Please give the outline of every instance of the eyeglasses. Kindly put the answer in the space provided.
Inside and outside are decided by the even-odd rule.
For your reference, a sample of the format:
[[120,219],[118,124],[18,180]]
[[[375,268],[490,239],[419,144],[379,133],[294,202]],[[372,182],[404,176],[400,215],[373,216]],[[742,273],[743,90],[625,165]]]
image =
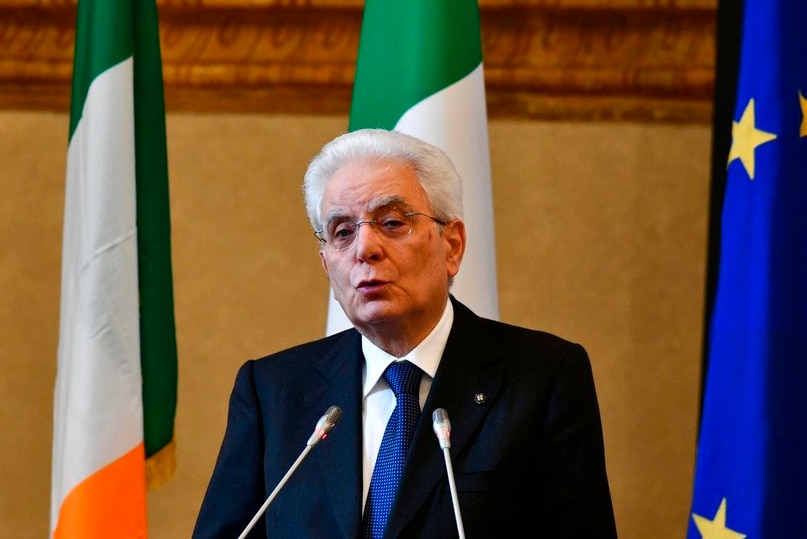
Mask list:
[[328,223],[325,230],[318,230],[313,233],[321,243],[336,251],[342,251],[349,248],[354,244],[361,226],[366,224],[370,225],[383,237],[390,240],[399,240],[411,234],[414,226],[416,217],[423,216],[441,225],[447,224],[436,217],[424,213],[416,212],[409,212],[405,213],[395,208],[385,211],[382,215],[374,219],[355,222],[351,222],[347,220],[334,220]]

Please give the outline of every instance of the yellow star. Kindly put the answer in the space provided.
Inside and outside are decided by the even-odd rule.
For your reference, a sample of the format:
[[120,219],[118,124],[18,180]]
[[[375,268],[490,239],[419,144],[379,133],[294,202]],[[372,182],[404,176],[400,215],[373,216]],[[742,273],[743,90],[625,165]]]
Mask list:
[[723,498],[719,507],[712,521],[702,516],[693,513],[692,517],[703,539],[744,539],[746,535],[727,528],[725,523],[726,517],[726,498]]
[[799,99],[801,108],[802,116],[802,120],[800,130],[800,137],[807,137],[807,99],[799,90]]
[[734,159],[739,159],[743,165],[751,180],[754,180],[755,168],[755,159],[754,154],[756,147],[760,145],[775,139],[775,134],[756,129],[755,124],[754,99],[750,99],[748,104],[745,109],[739,122],[733,122],[732,135],[732,142],[728,162],[729,165]]

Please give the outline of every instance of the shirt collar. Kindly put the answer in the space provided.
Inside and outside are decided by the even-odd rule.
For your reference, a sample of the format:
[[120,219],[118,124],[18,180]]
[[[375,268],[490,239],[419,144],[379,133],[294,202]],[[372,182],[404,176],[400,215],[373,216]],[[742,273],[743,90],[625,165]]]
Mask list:
[[363,396],[367,397],[374,388],[386,369],[392,362],[405,359],[416,365],[427,375],[434,379],[453,323],[454,313],[451,301],[447,301],[444,311],[439,321],[429,334],[411,351],[404,358],[396,358],[378,347],[365,337],[361,337],[363,355],[365,359],[365,374],[363,390]]

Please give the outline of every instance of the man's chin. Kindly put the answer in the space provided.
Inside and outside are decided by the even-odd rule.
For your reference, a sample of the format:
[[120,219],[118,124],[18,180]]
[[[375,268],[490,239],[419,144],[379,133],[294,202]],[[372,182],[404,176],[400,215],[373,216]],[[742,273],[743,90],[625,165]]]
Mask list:
[[355,326],[371,326],[388,324],[393,322],[400,317],[400,310],[392,302],[375,300],[374,301],[366,302],[356,308],[348,317]]

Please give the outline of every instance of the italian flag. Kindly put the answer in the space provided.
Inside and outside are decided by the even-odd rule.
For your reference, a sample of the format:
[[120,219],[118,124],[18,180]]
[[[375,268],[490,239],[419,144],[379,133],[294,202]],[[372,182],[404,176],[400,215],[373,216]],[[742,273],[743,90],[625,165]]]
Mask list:
[[154,0],[79,0],[78,7],[66,177],[57,378],[55,383],[50,536],[59,539],[143,538],[147,536],[146,499],[147,479],[157,483],[171,476],[174,466],[173,426],[176,404],[177,362],[170,252],[170,227],[165,120],[157,12]]
[[[462,267],[454,282],[452,293],[479,314],[494,319],[498,318],[498,303],[490,165],[479,10],[476,0],[366,0],[354,86],[349,129],[376,128],[394,129],[420,138],[443,149],[453,162],[463,180],[464,210],[468,241]],[[351,326],[331,293],[327,324],[329,335]]]

